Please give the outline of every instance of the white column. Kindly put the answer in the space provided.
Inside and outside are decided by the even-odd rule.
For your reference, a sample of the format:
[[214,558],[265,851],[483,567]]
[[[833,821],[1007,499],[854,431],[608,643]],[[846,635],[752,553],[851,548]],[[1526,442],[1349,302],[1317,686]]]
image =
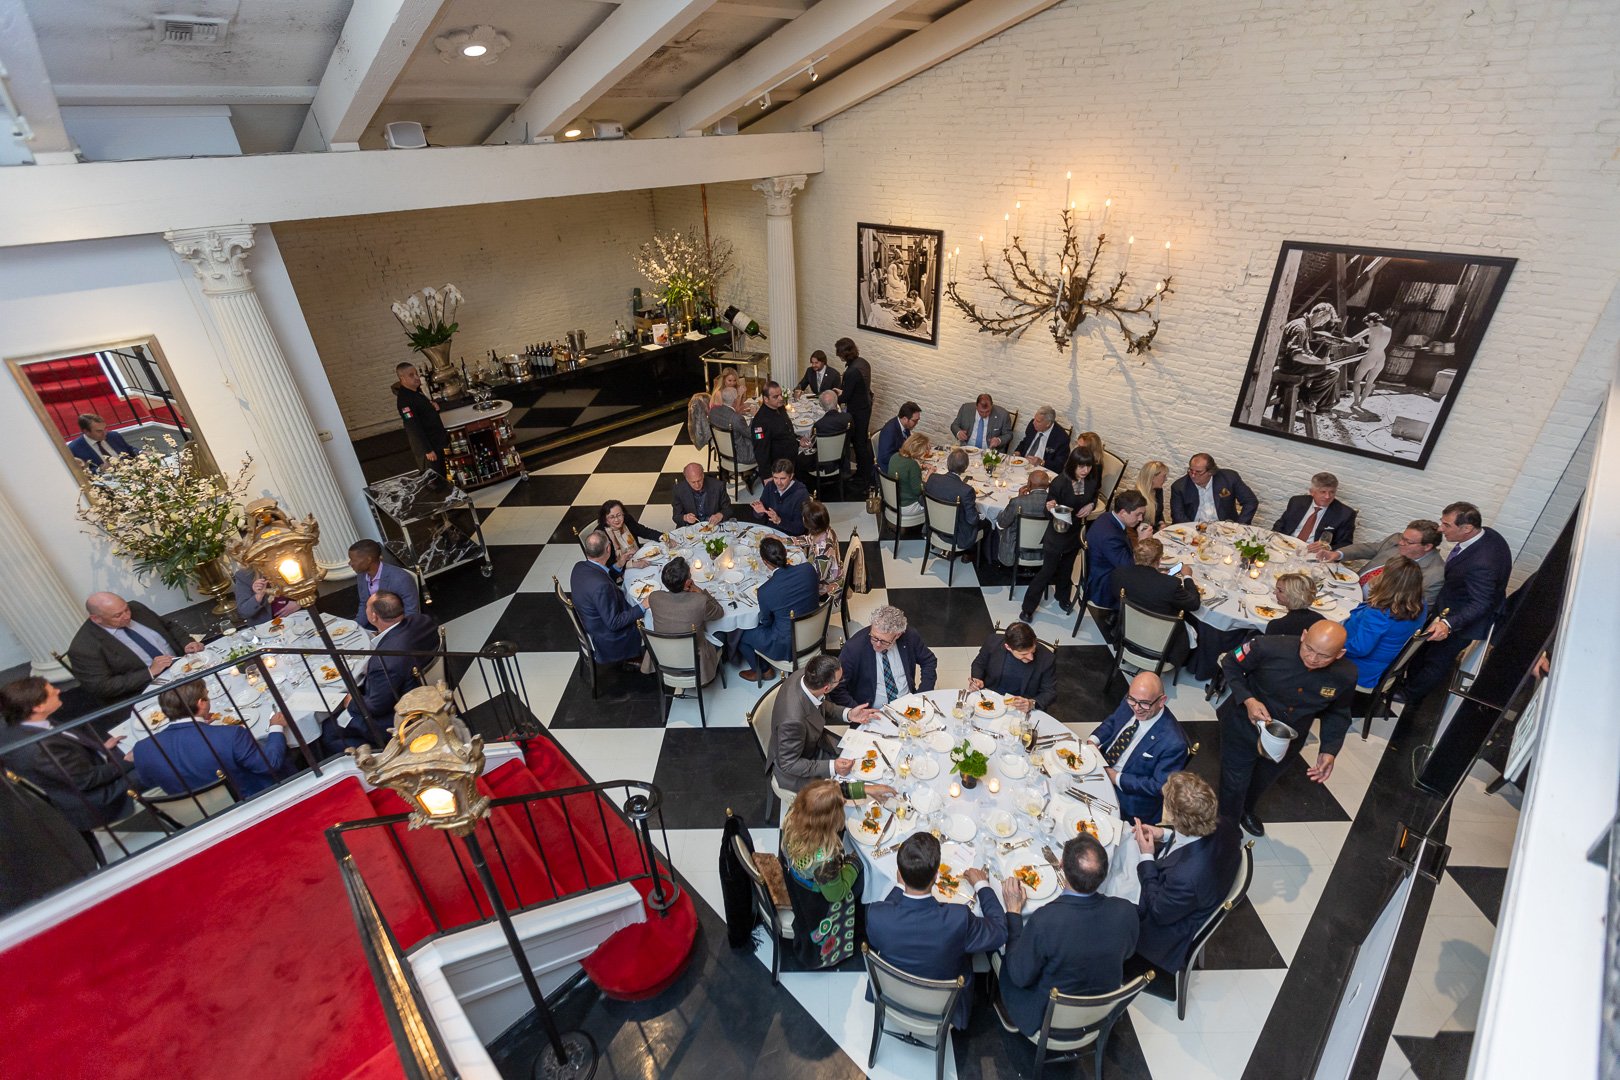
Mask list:
[[254,241],[254,225],[168,231],[164,234],[176,253],[194,269],[232,366],[238,391],[246,403],[245,415],[268,466],[282,489],[276,493],[283,508],[295,518],[312,512],[321,524],[321,539],[315,553],[322,567],[347,571],[347,549],[359,536],[279,343],[274,334],[244,264]]
[[805,187],[807,175],[797,174],[762,179],[751,186],[765,195],[766,205],[768,297],[770,309],[768,328],[773,379],[786,386],[793,386],[800,378],[797,333],[797,301],[792,209],[793,196]]
[[64,653],[86,617],[82,604],[75,602],[31,534],[24,528],[25,517],[0,493],[0,550],[6,553],[0,559],[0,619],[28,652],[32,674],[59,683],[72,677],[53,657],[53,651]]

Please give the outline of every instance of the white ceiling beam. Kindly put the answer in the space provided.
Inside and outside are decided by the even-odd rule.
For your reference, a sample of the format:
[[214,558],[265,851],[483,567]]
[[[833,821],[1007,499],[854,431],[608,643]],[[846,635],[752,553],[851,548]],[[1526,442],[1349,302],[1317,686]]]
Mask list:
[[688,131],[706,128],[802,67],[805,63],[844,46],[907,7],[913,0],[822,0],[686,94],[681,100],[659,112],[633,132],[637,138],[673,137]]
[[66,106],[152,106],[210,104],[234,105],[308,105],[313,102],[317,87],[310,85],[272,86],[174,85],[57,84],[56,91],[59,104]]
[[296,148],[300,150],[358,149],[358,142],[405,65],[430,28],[447,0],[355,0],[317,91]]
[[390,106],[403,104],[456,103],[473,103],[515,105],[525,101],[531,91],[528,86],[519,84],[464,86],[447,85],[429,82],[400,82],[387,94],[386,103]]
[[532,94],[483,141],[487,144],[522,143],[535,137],[560,133],[569,122],[587,113],[589,106],[710,8],[716,0],[631,0],[620,5],[533,90]]
[[[716,14],[721,14],[789,21],[798,17],[810,9],[811,3],[807,0],[752,0],[717,0],[711,10]],[[902,15],[889,18],[881,24],[881,29],[914,31],[930,24],[933,20],[927,17]]]
[[[28,151],[35,164],[61,164],[77,162],[77,149],[63,123],[56,94],[49,77],[34,29],[22,0],[0,0],[0,68],[5,71],[8,90],[17,112],[26,123],[30,136],[17,142]],[[10,119],[0,120],[0,138],[9,138]]]
[[823,171],[823,147],[820,132],[642,141],[615,140],[516,146],[490,146],[86,163],[67,169],[0,167],[0,247],[160,233],[168,230],[372,214],[727,182]]
[[788,105],[767,114],[746,128],[750,134],[808,129],[1049,8],[1060,0],[972,0],[964,5],[833,78],[825,80]]

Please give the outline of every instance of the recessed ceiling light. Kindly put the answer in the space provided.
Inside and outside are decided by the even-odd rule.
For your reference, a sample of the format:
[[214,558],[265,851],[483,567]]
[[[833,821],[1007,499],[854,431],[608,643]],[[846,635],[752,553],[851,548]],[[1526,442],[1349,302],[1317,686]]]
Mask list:
[[488,46],[481,44],[467,44],[462,49],[462,55],[469,57],[479,57],[484,55],[488,50]]
[[507,35],[485,23],[468,30],[458,30],[435,37],[434,42],[443,63],[469,61],[484,65],[494,64],[511,43]]
[[579,137],[582,133],[582,129],[577,127],[573,127],[568,129],[563,133],[565,138],[573,139]]

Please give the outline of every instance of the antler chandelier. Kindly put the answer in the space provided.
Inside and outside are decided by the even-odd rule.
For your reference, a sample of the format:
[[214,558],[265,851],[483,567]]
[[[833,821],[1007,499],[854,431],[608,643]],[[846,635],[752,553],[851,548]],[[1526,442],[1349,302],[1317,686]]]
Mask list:
[[[1111,274],[1099,272],[1098,265],[1108,243],[1107,232],[1098,232],[1082,267],[1081,245],[1072,204],[1061,211],[1063,243],[1056,274],[1034,268],[1019,236],[1013,235],[1002,248],[1000,261],[993,273],[988,258],[981,255],[981,274],[998,295],[996,311],[986,313],[959,292],[954,266],[946,290],[949,300],[982,332],[1015,338],[1043,319],[1049,319],[1049,328],[1059,351],[1067,349],[1078,327],[1091,315],[1112,317],[1126,341],[1128,353],[1148,353],[1159,329],[1162,298],[1172,291],[1166,242],[1166,272],[1152,292],[1134,299],[1127,285],[1130,247],[1134,246],[1134,236],[1129,239],[1124,267]],[[1148,319],[1146,332],[1134,333],[1126,319],[1139,323],[1143,315]]]

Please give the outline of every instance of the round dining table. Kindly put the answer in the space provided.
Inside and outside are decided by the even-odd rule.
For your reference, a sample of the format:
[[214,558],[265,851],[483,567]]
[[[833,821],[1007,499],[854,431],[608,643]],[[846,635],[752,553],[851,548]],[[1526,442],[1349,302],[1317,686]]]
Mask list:
[[975,492],[977,508],[981,517],[993,521],[1019,492],[1033,468],[1041,466],[1041,462],[1001,451],[990,451],[1003,455],[992,473],[984,464],[985,451],[969,446],[933,446],[925,461],[937,471],[944,471],[948,457],[953,449],[962,449],[968,456],[968,466],[962,477]]
[[[1026,914],[1058,896],[1064,886],[1058,866],[1065,841],[1082,829],[1093,832],[1109,853],[1109,872],[1101,891],[1136,902],[1141,892],[1136,867],[1142,855],[1118,813],[1118,796],[1094,744],[1083,742],[1052,714],[1031,710],[1038,749],[1027,752],[1013,729],[1022,718],[998,693],[937,690],[904,696],[884,707],[881,718],[849,729],[840,743],[840,756],[856,760],[850,777],[895,787],[899,794],[888,801],[857,801],[847,807],[846,832],[865,867],[863,902],[884,900],[897,883],[897,848],[906,837],[920,830],[935,830],[942,843],[943,882],[934,891],[940,901],[976,905],[970,887],[949,887],[970,866],[986,870],[998,891],[1004,878],[1018,873],[1026,882]],[[951,751],[966,741],[990,760],[987,774],[971,789],[964,788],[952,769]],[[960,699],[964,717],[954,716]]]
[[[803,438],[811,434],[815,422],[825,415],[826,411],[815,397],[808,396],[798,398],[788,398],[784,404],[784,410],[787,414],[796,436]],[[743,414],[746,419],[751,419],[760,406],[760,400],[756,398],[747,398],[743,404]]]
[[[677,554],[691,564],[693,581],[713,596],[724,610],[724,616],[709,623],[705,630],[712,637],[732,630],[753,628],[759,621],[757,589],[770,575],[758,552],[760,541],[774,535],[786,545],[790,565],[804,563],[806,555],[787,535],[771,527],[732,521],[686,525],[663,534],[659,541],[646,544],[635,554],[635,560],[647,560],[647,565],[625,570],[623,586],[628,597],[637,604],[653,591],[662,589],[661,570]],[[716,556],[711,556],[704,546],[705,542],[723,540],[727,547]],[[651,611],[642,616],[651,629]]]
[[[1190,522],[1167,526],[1155,534],[1164,546],[1163,567],[1184,563],[1190,568],[1202,600],[1196,615],[1199,622],[1219,631],[1262,629],[1271,621],[1288,613],[1275,599],[1276,579],[1286,573],[1304,573],[1316,583],[1318,595],[1313,607],[1326,618],[1342,623],[1363,598],[1355,573],[1317,559],[1297,537],[1235,522],[1212,522],[1201,527]],[[1245,541],[1265,544],[1266,564],[1246,567],[1234,544]]]

